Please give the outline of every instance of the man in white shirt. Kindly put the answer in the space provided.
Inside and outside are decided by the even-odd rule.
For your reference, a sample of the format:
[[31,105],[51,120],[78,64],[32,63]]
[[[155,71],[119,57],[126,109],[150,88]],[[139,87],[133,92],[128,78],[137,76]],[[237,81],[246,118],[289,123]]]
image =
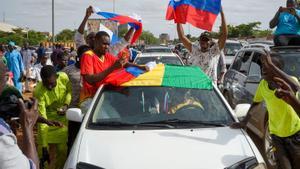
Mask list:
[[[87,35],[86,40],[84,37],[84,29],[86,25],[88,19],[91,15],[93,13],[93,9],[90,5],[86,10],[86,14],[81,24],[75,34],[74,38],[77,50],[80,46],[88,44],[92,49],[94,48],[94,44],[95,32],[92,32]],[[124,37],[115,44],[109,47],[109,53],[110,53],[115,56],[117,56],[119,52],[129,45],[129,41],[131,38],[134,32],[134,28],[130,28],[129,30]]]
[[32,63],[32,57],[34,52],[28,48],[29,46],[28,42],[25,42],[24,45],[23,49],[21,50],[21,54],[23,58],[23,62],[25,70],[26,81],[25,82],[25,92],[30,92],[29,88],[29,84],[30,70],[33,64]]
[[47,66],[48,54],[47,56],[45,52],[44,54],[42,54],[40,59],[40,63],[39,63],[35,65],[34,66],[32,72],[31,79],[33,79],[36,83],[42,81],[40,74],[40,72],[43,66],[44,67],[46,64]]
[[178,35],[180,40],[186,48],[187,48],[191,55],[189,63],[193,65],[198,66],[201,68],[204,73],[210,77],[215,84],[217,84],[217,70],[216,68],[219,61],[219,59],[221,52],[224,48],[227,37],[228,32],[224,14],[222,9],[221,12],[221,16],[222,20],[221,31],[220,36],[218,42],[214,42],[212,39],[211,34],[208,32],[203,32],[200,36],[199,41],[195,43],[192,43],[184,34],[183,28],[181,24],[177,23],[177,29]]

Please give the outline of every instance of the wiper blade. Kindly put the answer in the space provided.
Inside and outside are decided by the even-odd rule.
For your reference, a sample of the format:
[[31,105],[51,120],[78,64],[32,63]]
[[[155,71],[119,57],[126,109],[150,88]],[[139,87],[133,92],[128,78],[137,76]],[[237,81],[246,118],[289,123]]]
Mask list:
[[152,122],[141,123],[144,124],[161,124],[178,125],[195,125],[208,126],[221,127],[225,127],[226,125],[222,123],[210,122],[199,121],[189,120],[172,119],[167,119],[169,120],[165,120]]
[[114,121],[111,121],[107,122],[102,122],[92,123],[92,126],[98,126],[96,127],[102,126],[107,127],[111,126],[112,127],[120,127],[129,126],[133,126],[133,124],[121,122]]
[[107,127],[154,127],[163,128],[161,127],[166,128],[173,128],[175,127],[167,124],[162,124],[154,123],[156,124],[146,123],[128,123],[113,121],[110,122],[100,122],[92,124],[93,125],[99,127],[99,126],[102,127],[100,126]]

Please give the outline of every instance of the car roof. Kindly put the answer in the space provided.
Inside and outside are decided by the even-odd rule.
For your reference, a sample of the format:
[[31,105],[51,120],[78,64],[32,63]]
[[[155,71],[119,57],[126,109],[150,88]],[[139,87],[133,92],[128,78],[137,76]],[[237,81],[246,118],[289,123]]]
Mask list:
[[171,49],[169,47],[165,46],[149,46],[144,49]]
[[252,51],[263,53],[264,51],[263,50],[265,49],[257,47],[252,47],[254,48],[243,48],[238,51],[239,52]]
[[233,40],[226,40],[226,43],[230,43],[241,44],[239,41]]
[[154,52],[152,53],[142,53],[139,55],[137,56],[140,57],[177,57],[179,56],[173,53],[169,53],[159,52]]

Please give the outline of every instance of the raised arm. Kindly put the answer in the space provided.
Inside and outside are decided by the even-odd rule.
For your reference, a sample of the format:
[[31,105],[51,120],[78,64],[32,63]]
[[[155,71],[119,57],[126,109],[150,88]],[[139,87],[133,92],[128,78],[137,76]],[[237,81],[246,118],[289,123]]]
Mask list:
[[279,16],[283,8],[281,7],[280,7],[271,21],[270,20],[269,26],[271,29],[275,28],[278,24],[279,20]]
[[39,161],[36,149],[35,141],[34,136],[33,129],[38,118],[38,110],[37,101],[35,100],[33,100],[33,105],[31,109],[27,109],[23,101],[20,99],[19,101],[19,105],[21,108],[20,120],[23,131],[23,144],[27,146],[23,146],[23,152],[27,157],[33,161],[37,169],[39,169]]
[[184,35],[184,31],[182,25],[183,24],[177,23],[177,30],[178,36],[180,40],[183,44],[189,51],[190,52],[192,52],[192,44],[190,40]]
[[222,20],[220,36],[218,41],[219,49],[222,50],[224,49],[227,38],[228,32],[228,30],[225,18],[225,16],[222,8],[221,11],[221,20]]
[[78,29],[78,31],[80,34],[84,34],[84,30],[88,19],[91,15],[93,13],[93,9],[92,6],[89,6],[86,10],[86,14],[80,25]]
[[134,32],[134,28],[131,27],[128,31],[124,37],[124,39],[119,40],[117,43],[111,46],[110,47],[109,52],[115,56],[117,56],[120,51],[121,51],[129,45],[129,42],[132,37]]
[[300,87],[298,82],[297,82],[284,72],[281,70],[273,63],[269,52],[265,50],[266,55],[262,58],[262,62],[264,62],[266,66],[268,66],[271,68],[268,70],[272,70],[272,72],[274,76],[274,77],[278,77],[278,78],[282,79],[290,85],[292,89],[295,93],[300,90]]

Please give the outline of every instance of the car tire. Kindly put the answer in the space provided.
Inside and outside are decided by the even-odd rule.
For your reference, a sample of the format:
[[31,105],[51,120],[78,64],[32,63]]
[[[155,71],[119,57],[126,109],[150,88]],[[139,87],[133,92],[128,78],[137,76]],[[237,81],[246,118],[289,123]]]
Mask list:
[[275,154],[276,149],[275,148],[273,145],[271,136],[270,136],[268,124],[267,122],[266,125],[263,140],[263,148],[264,152],[263,155],[267,164],[268,168],[273,169],[277,169],[277,164]]
[[223,94],[224,98],[226,99],[228,103],[231,107],[233,110],[235,107],[235,105],[233,105],[231,98],[228,91],[224,91]]

